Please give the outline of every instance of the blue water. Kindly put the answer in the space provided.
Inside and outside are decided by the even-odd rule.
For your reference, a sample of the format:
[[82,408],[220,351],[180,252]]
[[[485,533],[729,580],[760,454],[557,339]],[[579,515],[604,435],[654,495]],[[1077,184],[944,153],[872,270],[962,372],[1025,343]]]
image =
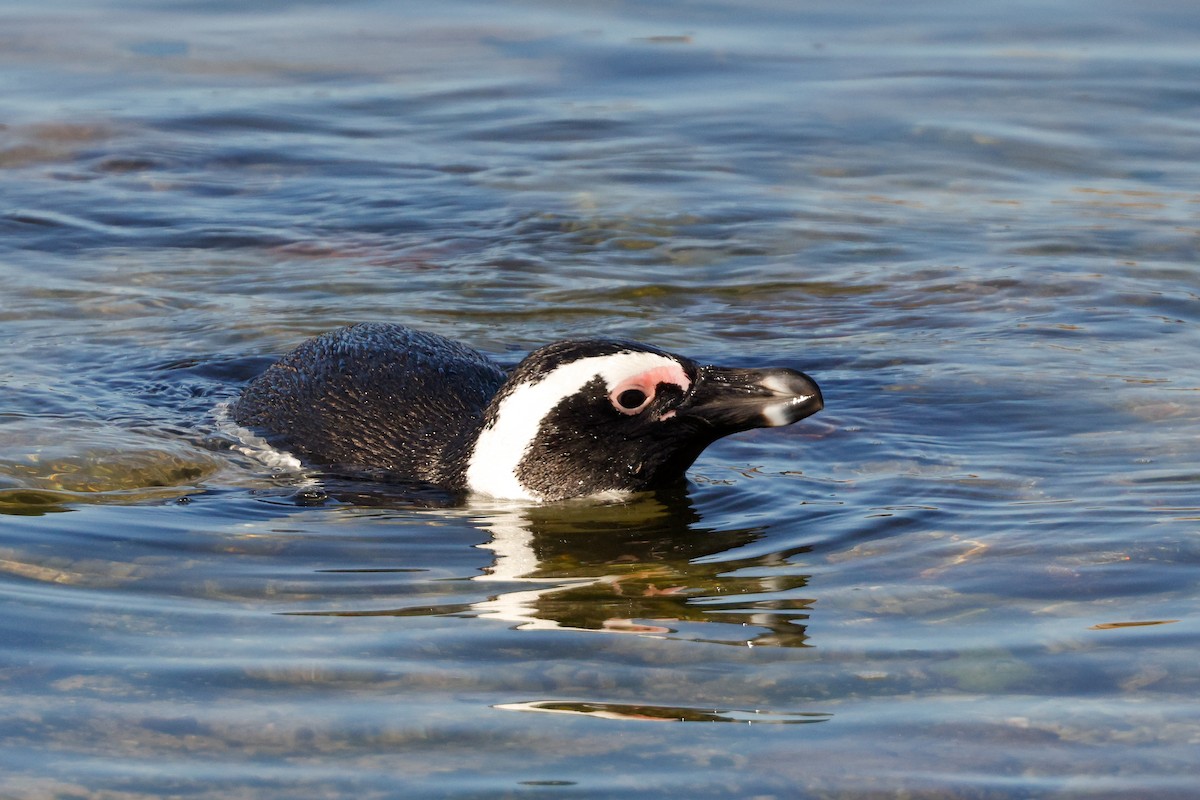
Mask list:
[[[1200,9],[1189,3],[713,3],[310,3],[15,2],[0,10],[0,790],[3,798],[586,797],[1192,798],[1200,736],[1200,405],[1200,114]],[[393,320],[459,339],[506,362],[558,337],[600,335],[637,339],[714,364],[803,368],[821,382],[827,409],[793,427],[744,433],[713,445],[693,468],[685,494],[540,507],[444,502],[381,485],[307,482],[232,450],[218,408],[277,355],[317,332],[360,320]]]

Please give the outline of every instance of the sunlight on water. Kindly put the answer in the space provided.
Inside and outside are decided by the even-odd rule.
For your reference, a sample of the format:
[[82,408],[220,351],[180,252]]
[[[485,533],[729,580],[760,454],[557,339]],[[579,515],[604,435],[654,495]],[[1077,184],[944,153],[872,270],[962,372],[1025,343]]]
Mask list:
[[[1191,797],[1197,737],[1198,438],[1198,168],[1194,156],[1200,16],[1186,4],[971,7],[754,2],[748,5],[342,4],[85,4],[63,0],[0,10],[0,462],[0,766],[5,797],[488,797],[559,792],[591,797]],[[617,501],[528,506],[461,500],[440,490],[322,477],[244,447],[219,410],[278,355],[312,334],[364,319],[397,321],[461,340],[511,366],[532,348],[566,336],[638,339],[709,363],[800,368],[820,381],[827,408],[811,420],[720,440],[693,467],[687,489]]]

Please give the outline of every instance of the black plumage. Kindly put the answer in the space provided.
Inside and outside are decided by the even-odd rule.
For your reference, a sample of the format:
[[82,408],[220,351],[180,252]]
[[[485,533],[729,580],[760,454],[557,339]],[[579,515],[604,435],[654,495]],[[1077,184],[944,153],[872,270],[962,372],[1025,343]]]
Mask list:
[[364,323],[332,331],[304,342],[250,383],[230,408],[235,422],[263,432],[269,440],[311,463],[342,473],[356,473],[514,499],[556,500],[611,491],[640,491],[677,483],[706,446],[719,437],[749,428],[789,424],[822,408],[820,390],[808,376],[791,369],[746,370],[711,367],[645,345],[615,340],[568,340],[537,349],[509,373],[477,351],[441,336],[386,323]]
[[383,472],[399,481],[427,482],[461,490],[465,463],[489,401],[505,381],[506,372],[481,353],[442,336],[387,323],[363,323],[328,332],[302,343],[247,386],[230,410],[236,423],[264,431],[270,440],[310,462],[346,472]]

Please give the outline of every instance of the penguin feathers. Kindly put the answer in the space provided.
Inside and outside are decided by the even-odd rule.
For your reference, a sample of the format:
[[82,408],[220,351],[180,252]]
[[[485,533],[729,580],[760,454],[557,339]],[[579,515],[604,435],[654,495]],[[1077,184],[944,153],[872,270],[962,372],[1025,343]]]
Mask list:
[[[675,357],[640,345],[601,341],[576,342],[568,341],[544,347],[520,365],[490,406],[467,468],[467,487],[492,496],[531,499],[560,499],[615,489],[648,488],[633,474],[623,477],[617,474],[643,459],[626,457],[612,446],[637,444],[633,411],[648,404],[660,387],[663,398],[672,391],[682,395],[692,383],[682,362]],[[621,399],[634,400],[634,391],[638,393],[636,406],[624,406]]]
[[505,371],[482,354],[447,338],[393,324],[365,323],[331,331],[304,342],[250,383],[231,407],[231,415],[238,424],[264,431],[269,440],[295,453],[305,461],[345,472],[383,471],[400,481],[427,482],[456,488],[457,464],[465,461],[487,405],[505,380]]
[[573,340],[554,343],[531,353],[509,374],[479,352],[444,337],[388,323],[364,323],[332,331],[304,342],[250,383],[230,408],[233,419],[311,463],[342,472],[381,474],[393,481],[430,483],[453,490],[526,501],[551,501],[610,492],[654,489],[678,482],[706,446],[723,435],[750,428],[789,424],[820,410],[823,401],[816,383],[791,369],[737,370],[701,366],[689,359],[636,343],[613,340]]

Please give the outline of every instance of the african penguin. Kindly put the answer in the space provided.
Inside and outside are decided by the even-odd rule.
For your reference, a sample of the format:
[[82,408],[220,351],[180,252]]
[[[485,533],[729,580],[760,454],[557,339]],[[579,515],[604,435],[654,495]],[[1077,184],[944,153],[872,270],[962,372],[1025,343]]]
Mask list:
[[754,428],[789,425],[822,409],[821,391],[809,376],[788,368],[734,369],[709,366],[641,344],[616,340],[567,340],[536,349],[509,373],[479,352],[446,338],[396,324],[362,323],[332,331],[303,342],[250,383],[230,408],[232,418],[307,461],[340,472],[382,475],[393,481],[430,483],[452,490],[506,499],[552,501],[604,493],[657,489],[678,482],[705,447],[722,436]]

